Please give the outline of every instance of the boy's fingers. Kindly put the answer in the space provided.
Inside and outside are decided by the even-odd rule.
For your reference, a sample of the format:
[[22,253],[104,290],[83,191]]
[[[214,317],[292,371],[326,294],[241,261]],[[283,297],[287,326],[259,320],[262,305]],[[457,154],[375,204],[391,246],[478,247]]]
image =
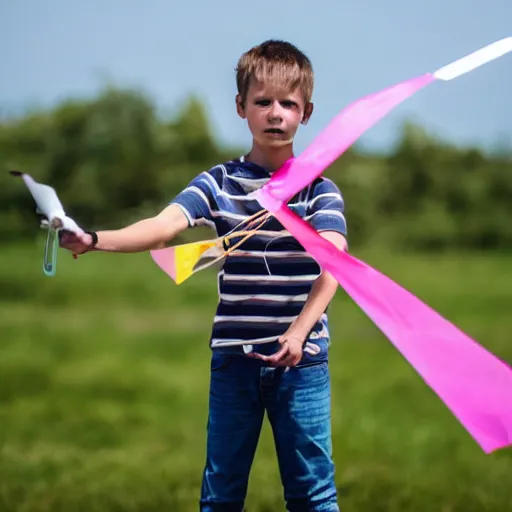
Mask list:
[[279,364],[282,359],[285,358],[288,353],[288,348],[287,344],[283,344],[283,345],[279,351],[269,356],[257,353],[251,353],[247,355],[253,358],[262,360],[269,363],[273,365]]
[[293,367],[297,365],[300,361],[302,356],[298,354],[294,354],[290,352],[286,357],[285,359],[280,362],[281,365],[286,366]]
[[82,254],[87,247],[87,244],[84,239],[84,235],[78,235],[70,231],[62,230],[59,233],[59,243],[60,247],[71,251],[77,254]]
[[302,353],[294,353],[290,351],[289,346],[286,339],[280,339],[279,341],[282,346],[279,351],[269,356],[253,352],[247,355],[250,357],[264,361],[268,363],[273,366],[290,366],[292,367],[299,363],[302,357]]
[[289,349],[288,344],[284,343],[281,349],[277,352],[270,356],[268,361],[271,364],[277,365],[285,359],[286,359],[289,354]]
[[58,235],[60,240],[67,240],[71,239],[76,238],[76,237],[75,233],[72,232],[67,230],[61,229],[63,230],[59,230]]

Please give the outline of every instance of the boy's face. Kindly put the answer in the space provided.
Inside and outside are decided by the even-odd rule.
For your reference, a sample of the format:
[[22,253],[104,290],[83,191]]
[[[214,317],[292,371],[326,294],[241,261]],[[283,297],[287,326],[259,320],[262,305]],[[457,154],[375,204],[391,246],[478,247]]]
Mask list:
[[305,104],[302,92],[298,89],[292,91],[274,84],[252,81],[249,87],[244,105],[239,94],[236,99],[237,111],[242,119],[247,119],[248,125],[254,139],[259,145],[267,147],[278,147],[291,144],[300,123],[306,124],[313,110],[312,102]]

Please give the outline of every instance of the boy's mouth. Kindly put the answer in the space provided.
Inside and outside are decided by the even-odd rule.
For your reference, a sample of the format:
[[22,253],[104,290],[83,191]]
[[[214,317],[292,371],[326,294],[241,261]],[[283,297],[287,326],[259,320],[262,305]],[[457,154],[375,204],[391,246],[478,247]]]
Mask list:
[[284,131],[282,129],[274,128],[270,128],[265,130],[265,133],[276,134],[284,134]]

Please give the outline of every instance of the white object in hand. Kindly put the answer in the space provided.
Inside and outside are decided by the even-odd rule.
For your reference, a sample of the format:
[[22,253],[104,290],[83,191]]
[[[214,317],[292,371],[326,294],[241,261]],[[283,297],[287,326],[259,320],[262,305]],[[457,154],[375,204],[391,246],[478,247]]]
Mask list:
[[38,183],[28,174],[18,171],[9,171],[12,175],[21,177],[31,194],[37,206],[37,212],[43,214],[47,219],[48,226],[57,231],[63,229],[78,234],[83,234],[84,230],[80,228],[74,220],[66,215],[62,204],[57,195],[56,191],[50,186]]

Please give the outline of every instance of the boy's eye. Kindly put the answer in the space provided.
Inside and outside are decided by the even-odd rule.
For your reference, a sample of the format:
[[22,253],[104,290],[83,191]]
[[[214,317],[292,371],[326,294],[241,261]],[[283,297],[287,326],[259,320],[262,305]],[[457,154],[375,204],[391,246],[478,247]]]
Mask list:
[[[281,106],[288,109],[295,108],[298,106],[296,102],[291,100],[284,100],[280,101]],[[259,99],[255,101],[256,105],[264,107],[267,107],[271,105],[272,101],[267,99]]]

